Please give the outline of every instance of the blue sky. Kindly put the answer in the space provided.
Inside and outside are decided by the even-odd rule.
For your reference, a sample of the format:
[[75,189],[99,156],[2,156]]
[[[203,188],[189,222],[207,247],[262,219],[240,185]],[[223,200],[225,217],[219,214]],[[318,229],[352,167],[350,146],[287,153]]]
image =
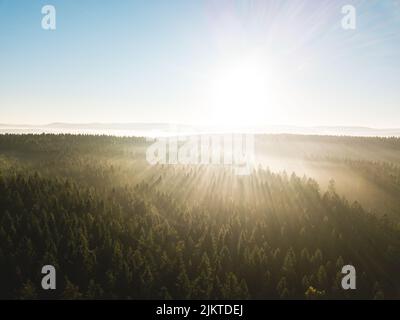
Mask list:
[[[44,1],[0,0],[0,123],[99,122],[149,122],[246,124],[331,125],[357,125],[377,127],[400,127],[400,2],[395,0],[337,1],[290,0],[214,0],[197,1],[173,0],[112,1],[106,0],[50,0]],[[55,5],[57,15],[57,29],[52,32],[41,29],[41,7],[47,4]],[[356,30],[343,30],[341,7],[351,3],[357,10]]]

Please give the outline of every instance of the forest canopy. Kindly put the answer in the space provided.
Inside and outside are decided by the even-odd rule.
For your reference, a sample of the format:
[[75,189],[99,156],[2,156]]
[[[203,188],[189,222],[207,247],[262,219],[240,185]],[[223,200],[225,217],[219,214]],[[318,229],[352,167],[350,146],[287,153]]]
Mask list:
[[[323,185],[324,178],[296,170],[278,170],[262,160],[249,176],[236,176],[230,167],[218,166],[148,165],[143,154],[150,142],[143,138],[79,135],[0,135],[0,299],[100,299],[111,298],[134,299],[245,299],[295,298],[300,299],[349,298],[399,298],[400,284],[400,165],[400,140],[396,138],[371,138],[277,135],[257,136],[256,147],[259,158],[290,159],[298,164],[305,163],[314,169],[317,165],[329,173],[329,182]],[[55,266],[57,273],[57,289],[46,291],[41,288],[41,267],[49,264]],[[352,264],[357,269],[357,290],[342,290],[342,266]],[[347,171],[354,175],[353,185],[341,178]],[[300,144],[302,152],[294,152]]]

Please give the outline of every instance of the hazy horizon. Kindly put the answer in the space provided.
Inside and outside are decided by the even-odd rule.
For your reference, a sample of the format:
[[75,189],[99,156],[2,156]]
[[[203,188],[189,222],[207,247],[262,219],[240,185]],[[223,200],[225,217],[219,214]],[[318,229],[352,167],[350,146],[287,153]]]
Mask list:
[[[141,125],[172,125],[185,126],[208,127],[220,126],[217,124],[188,122],[146,121],[122,121],[118,122],[106,121],[74,122],[65,121],[52,121],[44,123],[38,122],[27,123],[13,122],[0,122],[0,127],[5,126],[9,127],[13,126],[18,127],[42,127],[62,125],[73,126],[102,125],[100,126]],[[273,124],[269,123],[261,123],[257,124],[232,124],[227,127],[234,127],[238,128],[243,127],[289,127],[312,128],[317,128],[321,127],[330,128],[359,128],[379,130],[383,130],[400,129],[400,124],[398,127],[394,126],[384,127],[375,126],[357,125],[358,124],[350,125],[337,124],[325,125],[321,124],[307,125],[293,125],[282,123]]]
[[83,134],[121,136],[134,136],[153,137],[202,135],[213,134],[253,134],[257,135],[270,134],[321,135],[365,137],[400,137],[400,128],[377,128],[357,126],[299,126],[277,125],[241,126],[196,125],[191,124],[165,123],[142,123],[138,122],[122,123],[62,123],[58,122],[41,125],[13,124],[0,123],[0,134],[40,134],[44,133],[51,134]]

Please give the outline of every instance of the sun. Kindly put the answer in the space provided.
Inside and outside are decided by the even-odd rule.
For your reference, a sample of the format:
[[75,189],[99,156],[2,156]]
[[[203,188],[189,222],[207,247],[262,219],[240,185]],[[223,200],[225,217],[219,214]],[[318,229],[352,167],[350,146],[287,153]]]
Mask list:
[[211,87],[209,101],[211,108],[211,113],[212,121],[217,124],[223,126],[251,125],[256,123],[269,122],[266,118],[271,114],[276,106],[276,96],[277,96],[275,79],[277,74],[272,66],[267,64],[266,61],[252,57],[233,60],[222,64],[215,72],[210,82]]

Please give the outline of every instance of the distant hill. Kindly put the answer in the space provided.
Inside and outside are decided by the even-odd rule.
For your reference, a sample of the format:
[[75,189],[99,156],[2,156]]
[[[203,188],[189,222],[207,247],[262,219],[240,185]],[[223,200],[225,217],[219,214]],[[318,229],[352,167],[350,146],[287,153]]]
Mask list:
[[8,124],[0,124],[0,133],[77,133],[100,134],[121,135],[136,136],[134,135],[149,136],[159,136],[181,134],[195,134],[232,132],[253,133],[261,134],[266,133],[277,133],[325,135],[367,136],[377,136],[381,137],[396,136],[400,136],[400,128],[375,128],[355,126],[314,126],[310,127],[275,125],[253,126],[242,126],[222,127],[207,125],[193,125],[179,124],[157,123],[66,123],[59,122],[42,125]]

